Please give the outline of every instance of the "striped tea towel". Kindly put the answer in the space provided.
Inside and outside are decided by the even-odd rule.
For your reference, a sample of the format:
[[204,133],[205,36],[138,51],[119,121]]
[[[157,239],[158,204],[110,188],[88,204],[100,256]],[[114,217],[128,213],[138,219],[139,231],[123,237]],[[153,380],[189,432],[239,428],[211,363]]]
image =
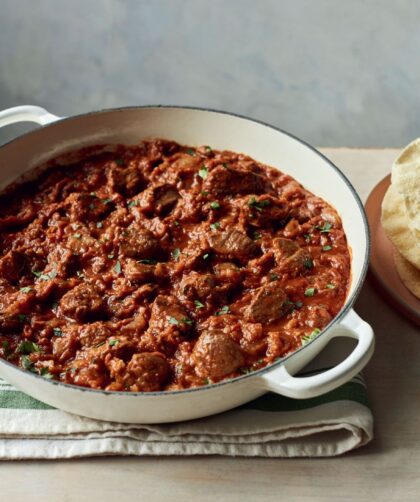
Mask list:
[[51,459],[107,455],[207,455],[211,454],[235,456],[286,457],[318,457],[338,455],[366,444],[372,439],[373,418],[367,402],[366,389],[363,379],[360,375],[341,387],[323,396],[306,400],[295,400],[272,394],[267,394],[232,411],[206,418],[187,422],[159,425],[141,425],[119,424],[93,420],[66,413],[48,406],[17,390],[4,381],[0,379],[0,459]]

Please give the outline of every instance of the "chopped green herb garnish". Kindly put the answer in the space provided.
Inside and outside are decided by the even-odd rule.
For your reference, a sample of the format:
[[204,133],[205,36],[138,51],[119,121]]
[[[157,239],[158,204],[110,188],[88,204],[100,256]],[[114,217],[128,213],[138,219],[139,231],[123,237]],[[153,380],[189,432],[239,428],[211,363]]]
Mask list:
[[210,207],[215,210],[220,208],[221,207],[219,202],[215,201],[214,201],[210,203]]
[[73,236],[74,238],[79,239],[81,238],[81,234],[79,233],[75,233]]
[[33,288],[29,286],[25,286],[27,287],[21,287],[19,291],[23,293],[28,293],[33,290]]
[[47,281],[48,280],[56,278],[57,272],[58,271],[54,270],[47,274],[42,274],[44,273],[36,271],[32,271],[32,272],[35,276],[41,280]]
[[114,254],[112,253],[111,253],[107,255],[109,259],[113,259],[114,258]]
[[89,203],[89,209],[93,210],[94,208],[95,210],[95,206],[92,202],[90,205]]
[[195,156],[195,151],[192,149],[188,149],[187,148],[186,153],[191,156]]
[[227,314],[231,311],[230,310],[229,306],[225,305],[220,310],[215,313],[216,316],[225,315],[223,314]]
[[112,202],[112,199],[108,198],[104,199],[102,199],[102,202],[106,205]]
[[44,368],[46,367],[42,368],[41,368],[39,373],[40,375],[41,376],[47,379],[53,379],[53,375],[49,372],[48,368]]
[[311,287],[312,288],[307,288],[304,294],[306,297],[310,297],[314,296],[314,295],[316,292],[315,288]]
[[301,301],[294,302],[287,300],[283,303],[282,307],[287,307],[289,308],[288,312],[290,313],[294,312],[295,309],[299,309],[302,308],[303,304]]
[[96,195],[97,197],[96,192],[90,192],[90,194],[92,197],[96,197]]
[[326,245],[322,247],[322,251],[329,251],[333,248],[329,245]]
[[211,383],[211,382],[207,377],[203,382],[204,385],[210,385]]
[[311,239],[311,235],[310,234],[306,234],[303,236],[306,241],[307,239],[307,241]]
[[314,261],[310,258],[306,258],[303,262],[304,267],[308,269],[312,269],[314,265],[313,262]]
[[206,196],[210,193],[209,192],[204,190],[202,190],[201,193],[201,195]]
[[42,280],[46,281],[50,279],[50,276],[47,274],[42,274],[38,277]]
[[207,253],[203,255],[203,259],[206,260],[209,258],[209,253]]
[[6,358],[10,355],[11,351],[10,349],[10,345],[9,341],[5,340],[2,343],[3,353]]
[[175,248],[172,252],[172,256],[175,261],[179,261],[178,260],[180,256],[181,252],[179,248]]
[[257,201],[255,197],[253,195],[248,201],[248,206],[251,208],[253,208],[260,212],[262,212],[264,207],[266,207],[270,205],[271,204],[270,200],[267,200]]
[[218,222],[214,222],[216,223],[210,224],[210,228],[213,230],[216,230],[220,228],[220,223]]
[[282,303],[281,307],[287,311],[289,313],[293,312],[295,307],[295,304],[291,301],[287,299]]
[[82,278],[84,278],[84,273],[81,271],[79,269],[76,273],[77,277]]
[[174,325],[178,325],[182,323],[189,325],[192,325],[193,323],[194,322],[190,319],[186,317],[185,317],[180,320],[179,320],[172,316],[171,315],[168,319],[169,324]]
[[110,345],[108,346],[116,346],[119,342],[119,340],[117,339],[111,339],[113,340],[109,340],[108,344]]
[[208,169],[204,166],[199,170],[198,174],[202,179],[206,179],[208,174]]
[[206,147],[204,147],[207,152],[212,152],[212,148],[210,146],[206,145],[204,146]]
[[138,200],[132,200],[134,201],[130,201],[127,206],[129,208],[136,206],[138,204]]
[[226,163],[222,163],[223,168],[228,169],[229,169],[229,165]]
[[62,337],[63,335],[63,333],[61,329],[57,327],[53,328],[53,331],[54,335],[58,337]]
[[27,370],[29,371],[33,371],[34,370],[34,366],[32,361],[31,361],[27,355],[25,355],[21,357],[21,359],[22,367]]
[[198,300],[194,300],[195,307],[198,309],[204,308],[205,306],[202,302]]
[[98,228],[102,228],[103,226],[103,222],[97,222],[96,227]]
[[269,276],[271,281],[276,281],[280,278],[279,277],[278,275],[274,273],[270,273]]
[[41,350],[39,346],[35,343],[31,341],[27,340],[25,340],[20,343],[18,347],[18,351],[23,354],[29,354],[35,352],[40,352]]
[[141,259],[137,262],[141,264],[146,264],[153,265],[157,264],[157,260],[151,259]]
[[254,232],[252,236],[253,240],[257,240],[261,238],[262,236],[263,235],[259,232]]
[[336,286],[334,284],[328,283],[326,287],[329,289],[335,289]]
[[181,225],[180,224],[179,221],[174,221],[174,225],[177,226]]
[[182,318],[180,322],[188,325],[192,325],[193,323],[194,322],[190,319],[186,317],[185,317],[183,318]]
[[319,328],[315,328],[309,335],[306,335],[302,337],[302,345],[304,345],[308,343],[317,337],[321,331]]
[[115,160],[116,163],[121,166],[125,164],[123,159],[119,158]]
[[115,267],[114,268],[117,274],[120,274],[121,272],[121,264],[119,260],[116,263]]
[[329,222],[325,222],[323,226],[318,225],[314,227],[315,229],[320,230],[321,233],[329,233],[332,227],[332,224]]
[[18,316],[17,316],[20,322],[24,322],[26,321],[28,316],[25,314],[18,314]]

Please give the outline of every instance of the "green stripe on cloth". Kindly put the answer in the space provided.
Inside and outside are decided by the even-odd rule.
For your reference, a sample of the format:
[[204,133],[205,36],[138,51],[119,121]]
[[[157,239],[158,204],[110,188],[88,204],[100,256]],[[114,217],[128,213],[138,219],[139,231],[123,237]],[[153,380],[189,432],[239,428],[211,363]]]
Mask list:
[[270,412],[289,411],[296,411],[315,407],[324,404],[343,400],[354,401],[365,406],[369,407],[369,403],[365,386],[359,381],[352,380],[340,387],[324,395],[308,399],[300,400],[290,398],[271,393],[266,394],[255,400],[241,406],[242,409],[251,409]]
[[[344,400],[356,402],[369,407],[366,389],[362,377],[358,377],[338,388],[324,395],[313,398],[301,400],[289,398],[272,393],[266,394],[252,401],[241,406],[240,409],[250,409],[270,412],[289,411],[296,411],[315,407],[327,403]],[[0,409],[35,409],[48,410],[54,408],[35,399],[11,387],[1,387],[4,382],[0,380]]]
[[48,405],[41,402],[27,395],[20,391],[12,389],[0,389],[0,409],[35,409],[42,410],[55,409]]

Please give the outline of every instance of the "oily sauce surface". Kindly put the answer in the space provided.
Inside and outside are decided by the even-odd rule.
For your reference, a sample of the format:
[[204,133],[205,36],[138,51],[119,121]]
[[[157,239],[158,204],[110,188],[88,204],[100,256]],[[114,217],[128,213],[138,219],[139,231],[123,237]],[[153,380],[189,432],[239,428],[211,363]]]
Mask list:
[[258,369],[291,352],[319,333],[341,309],[346,298],[350,277],[350,254],[340,218],[334,208],[306,190],[291,177],[239,153],[214,151],[209,147],[190,148],[157,138],[135,147],[119,147],[108,153],[84,152],[81,160],[65,166],[53,162],[36,180],[9,187],[0,198],[0,357],[47,378],[87,387],[117,391],[159,391],[205,385]]

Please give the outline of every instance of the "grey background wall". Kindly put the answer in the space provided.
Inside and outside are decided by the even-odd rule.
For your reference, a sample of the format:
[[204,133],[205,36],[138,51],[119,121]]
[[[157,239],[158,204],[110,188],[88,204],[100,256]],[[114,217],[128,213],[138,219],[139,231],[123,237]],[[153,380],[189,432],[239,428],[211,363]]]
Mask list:
[[[57,114],[68,115],[106,107],[155,103],[196,105],[233,111],[266,121],[290,131],[316,145],[379,146],[401,146],[420,134],[420,2],[414,0],[29,0],[0,0],[0,108],[23,104],[38,104]],[[1,142],[25,128],[14,127],[0,133]]]

